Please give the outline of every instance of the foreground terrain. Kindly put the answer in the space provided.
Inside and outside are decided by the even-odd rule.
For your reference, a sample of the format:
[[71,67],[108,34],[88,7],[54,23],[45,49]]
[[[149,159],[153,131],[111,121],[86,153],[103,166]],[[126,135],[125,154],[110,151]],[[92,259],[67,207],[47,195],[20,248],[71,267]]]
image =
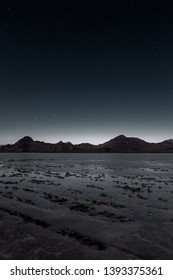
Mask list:
[[0,154],[0,259],[173,259],[173,169],[172,171],[173,155],[138,154],[44,154]]

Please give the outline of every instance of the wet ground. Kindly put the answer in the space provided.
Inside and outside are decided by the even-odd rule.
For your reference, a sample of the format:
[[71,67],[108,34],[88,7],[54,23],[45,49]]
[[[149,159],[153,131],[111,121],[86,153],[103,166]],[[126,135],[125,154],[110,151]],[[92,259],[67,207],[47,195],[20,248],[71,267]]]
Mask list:
[[0,154],[0,259],[173,259],[173,155],[165,155],[101,154]]

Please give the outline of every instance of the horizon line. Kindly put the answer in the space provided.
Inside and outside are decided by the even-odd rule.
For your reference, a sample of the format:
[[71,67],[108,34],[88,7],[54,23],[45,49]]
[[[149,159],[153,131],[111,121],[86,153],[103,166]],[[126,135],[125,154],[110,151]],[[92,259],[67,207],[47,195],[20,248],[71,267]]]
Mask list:
[[26,137],[31,138],[35,143],[35,141],[42,142],[49,144],[54,144],[52,145],[59,143],[59,142],[66,143],[71,143],[72,145],[89,144],[95,146],[97,146],[103,144],[121,136],[121,137],[130,138],[134,138],[139,139],[148,143],[153,144],[151,143],[156,144],[161,143],[165,141],[173,140],[172,138],[162,140],[158,142],[143,140],[145,139],[135,136],[127,136],[124,134],[120,134],[103,142],[98,144],[94,144],[90,142],[84,142],[74,143],[70,141],[66,141],[60,140],[57,142],[49,142],[48,140],[48,142],[44,140],[36,140],[38,139],[34,140],[33,138],[35,138],[28,135],[26,135],[20,138],[16,141],[12,143],[0,144],[0,146],[11,145],[13,145],[22,139]]

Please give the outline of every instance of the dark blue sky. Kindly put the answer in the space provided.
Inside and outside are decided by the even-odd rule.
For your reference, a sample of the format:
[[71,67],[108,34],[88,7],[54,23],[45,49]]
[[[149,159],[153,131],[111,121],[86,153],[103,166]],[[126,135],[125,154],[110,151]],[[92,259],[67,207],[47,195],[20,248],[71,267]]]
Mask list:
[[100,143],[121,134],[139,137],[149,141],[159,141],[173,137],[172,123],[173,117],[172,105],[173,101],[173,7],[171,1],[109,1],[72,0],[46,1],[15,1],[1,0],[0,5],[0,144],[13,143],[25,135],[29,135],[35,139],[49,142],[68,141],[75,143],[83,142]]

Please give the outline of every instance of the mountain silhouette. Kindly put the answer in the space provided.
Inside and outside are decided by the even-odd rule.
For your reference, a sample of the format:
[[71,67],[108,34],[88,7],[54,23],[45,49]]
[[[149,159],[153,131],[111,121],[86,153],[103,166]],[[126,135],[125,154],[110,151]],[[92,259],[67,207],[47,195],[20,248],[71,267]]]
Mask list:
[[127,137],[123,135],[120,135],[102,144],[97,145],[93,145],[89,143],[83,143],[74,145],[70,142],[65,143],[61,141],[54,144],[50,143],[46,143],[42,141],[34,141],[31,137],[27,136],[24,137],[15,143],[13,144],[9,144],[0,146],[0,153],[4,152],[7,153],[14,152],[18,153],[23,152],[46,153],[148,153],[173,153],[173,139],[166,140],[158,143],[150,143],[138,138],[132,137]]

